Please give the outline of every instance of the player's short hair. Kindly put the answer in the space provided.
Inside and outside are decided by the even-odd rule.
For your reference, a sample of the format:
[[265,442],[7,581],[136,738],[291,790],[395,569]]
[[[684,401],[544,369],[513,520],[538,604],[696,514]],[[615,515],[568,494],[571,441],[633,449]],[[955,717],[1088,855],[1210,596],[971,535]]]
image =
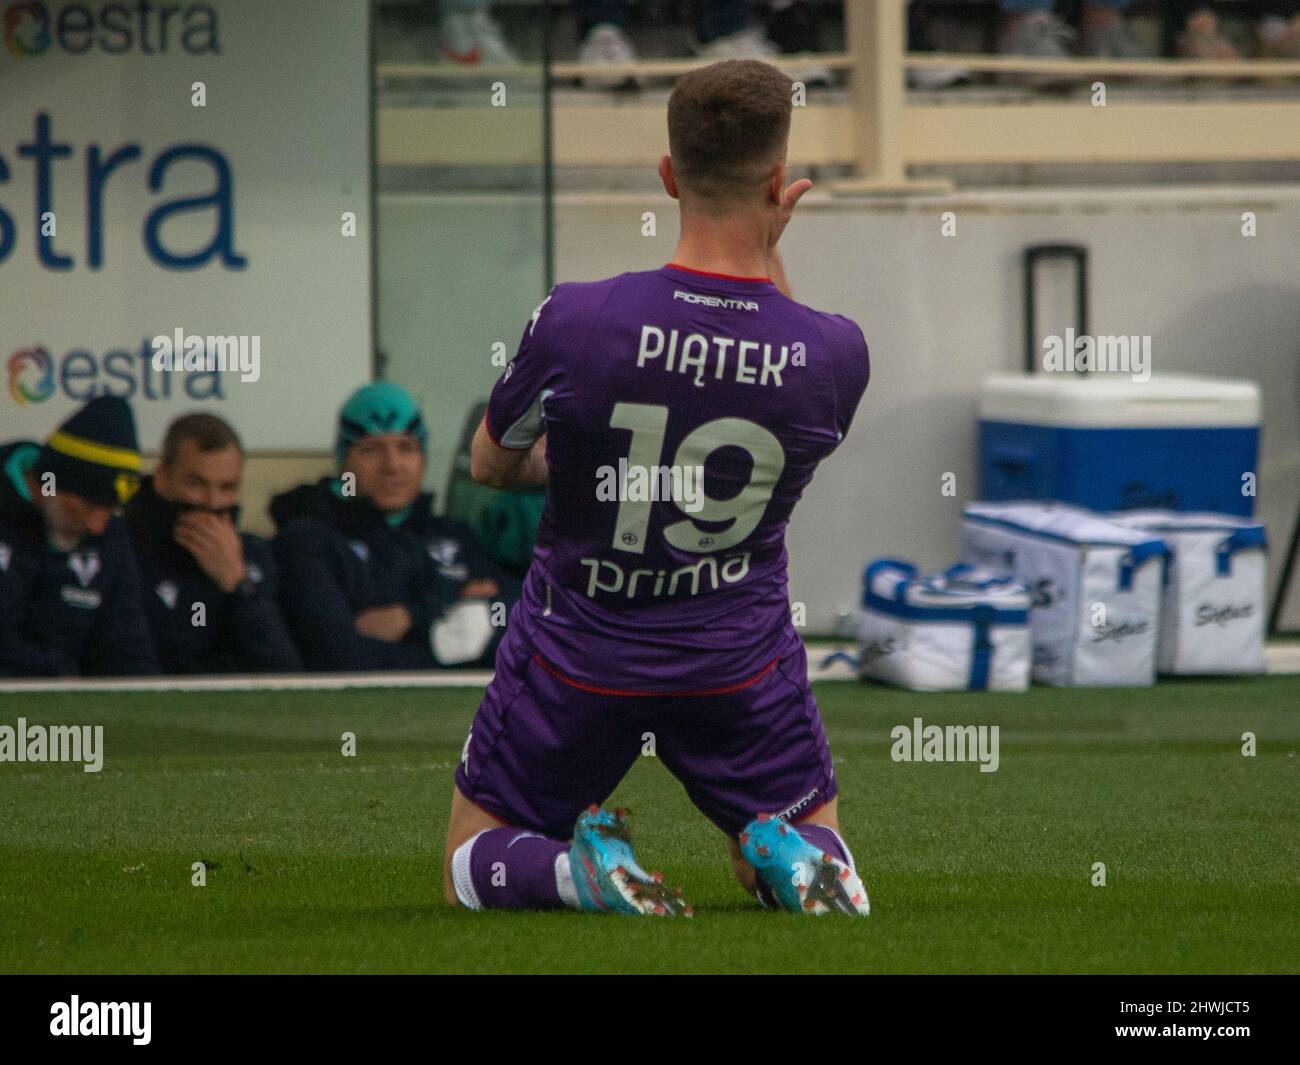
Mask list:
[[161,466],[171,466],[176,459],[183,441],[193,441],[200,452],[210,452],[235,446],[243,456],[243,449],[240,439],[231,426],[218,416],[208,413],[199,412],[180,416],[173,420],[165,430],[159,461]]
[[678,79],[668,102],[668,126],[670,153],[676,178],[691,194],[719,208],[752,195],[770,167],[779,159],[788,139],[792,110],[792,80],[774,66],[757,60],[726,60],[687,73]]

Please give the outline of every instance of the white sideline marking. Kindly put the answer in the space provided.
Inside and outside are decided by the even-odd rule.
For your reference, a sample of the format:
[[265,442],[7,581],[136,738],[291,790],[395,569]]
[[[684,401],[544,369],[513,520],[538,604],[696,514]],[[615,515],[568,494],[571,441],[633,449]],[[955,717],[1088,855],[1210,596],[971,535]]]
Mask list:
[[[808,648],[810,679],[814,681],[843,680],[854,679],[855,675],[851,667],[841,659],[824,667],[819,664],[828,656],[836,652],[856,653],[856,648],[849,644]],[[1266,672],[1271,675],[1284,675],[1300,673],[1300,643],[1279,643],[1266,644],[1265,649]]]
[[[332,690],[380,688],[434,688],[461,687],[484,688],[493,676],[491,671],[465,671],[259,675],[198,677],[0,679],[0,693],[152,691],[203,692],[218,691],[303,690]],[[856,679],[854,670],[842,660],[823,667],[819,664],[834,651],[856,652],[855,646],[845,645],[808,647],[809,674],[811,681],[846,681]],[[1264,648],[1268,674],[1300,674],[1300,643],[1273,643]]]
[[[401,772],[454,771],[459,763],[444,762],[413,765],[403,764],[372,766],[362,765],[337,767],[319,763],[315,765],[253,768],[240,767],[207,769],[170,767],[154,769],[106,767],[101,772],[116,776],[132,777],[159,776],[166,778],[199,776],[221,778],[236,777],[280,776],[292,774],[371,774],[389,772]],[[75,787],[79,779],[71,774],[57,774],[53,772],[27,772],[15,774],[15,779],[41,781],[48,783],[71,782]]]
[[398,687],[403,688],[485,687],[493,675],[490,671],[464,671],[369,673],[268,674],[195,677],[174,677],[9,679],[0,680],[0,692],[52,692],[171,691],[186,692],[282,690],[339,690],[351,688]]
[[1265,645],[1265,656],[1267,669],[1270,674],[1279,674],[1300,673],[1300,644],[1293,643],[1283,644]]

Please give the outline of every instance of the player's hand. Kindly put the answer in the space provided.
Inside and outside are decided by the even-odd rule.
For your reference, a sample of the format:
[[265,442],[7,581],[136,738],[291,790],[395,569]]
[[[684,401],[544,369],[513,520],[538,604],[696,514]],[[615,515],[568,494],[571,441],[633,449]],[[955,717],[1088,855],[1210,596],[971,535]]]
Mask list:
[[233,592],[246,576],[241,540],[229,515],[196,510],[183,512],[177,519],[174,532],[174,539],[193,556],[202,571],[225,593]]
[[410,614],[406,607],[400,604],[394,604],[389,606],[370,608],[359,613],[354,620],[354,626],[359,634],[388,642],[396,642],[402,639],[410,629],[412,621]]
[[475,598],[490,598],[497,595],[500,589],[496,581],[488,578],[481,578],[468,581],[461,590],[461,597],[466,599]]
[[812,186],[812,181],[807,178],[802,178],[788,185],[782,194],[781,199],[776,215],[776,222],[772,229],[769,239],[769,252],[775,248],[788,223],[799,200]]

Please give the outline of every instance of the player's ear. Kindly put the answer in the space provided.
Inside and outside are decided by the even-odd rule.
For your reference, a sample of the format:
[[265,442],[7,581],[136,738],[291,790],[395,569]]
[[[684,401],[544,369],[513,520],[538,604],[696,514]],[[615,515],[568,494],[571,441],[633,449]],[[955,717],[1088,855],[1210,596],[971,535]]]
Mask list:
[[670,155],[665,154],[661,158],[658,168],[658,172],[666,192],[672,198],[677,199],[679,195]]
[[787,169],[785,161],[783,158],[773,169],[769,177],[767,192],[770,205],[780,206],[786,185]]

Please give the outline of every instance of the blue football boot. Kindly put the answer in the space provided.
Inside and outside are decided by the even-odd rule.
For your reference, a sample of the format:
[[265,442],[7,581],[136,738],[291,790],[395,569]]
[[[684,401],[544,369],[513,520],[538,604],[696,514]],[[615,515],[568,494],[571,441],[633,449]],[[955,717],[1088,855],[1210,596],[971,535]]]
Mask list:
[[865,889],[853,868],[831,854],[820,850],[802,837],[795,828],[767,814],[763,814],[749,824],[739,836],[741,852],[769,888],[782,908],[797,913],[817,915],[834,912],[865,916],[870,914],[869,900]]
[[645,872],[633,857],[626,810],[607,811],[594,804],[576,822],[570,853],[571,874],[581,908],[588,911],[660,916],[692,916],[693,910],[683,902],[680,889],[671,889],[664,884],[662,874]]

